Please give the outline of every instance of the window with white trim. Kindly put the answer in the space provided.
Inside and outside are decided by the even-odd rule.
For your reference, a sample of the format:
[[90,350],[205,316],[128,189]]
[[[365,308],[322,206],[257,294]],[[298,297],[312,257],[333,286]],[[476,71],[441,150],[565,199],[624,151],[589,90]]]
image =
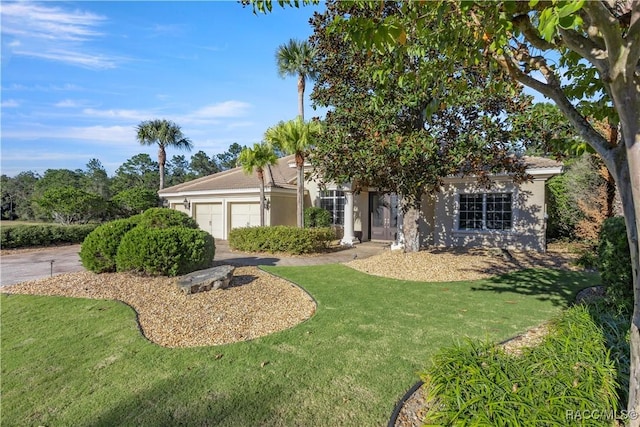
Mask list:
[[326,190],[320,192],[320,207],[330,212],[331,216],[332,225],[344,225],[344,215],[345,197],[343,191],[335,190]]
[[459,194],[458,227],[459,230],[511,230],[513,225],[512,218],[512,193],[479,193],[475,194]]

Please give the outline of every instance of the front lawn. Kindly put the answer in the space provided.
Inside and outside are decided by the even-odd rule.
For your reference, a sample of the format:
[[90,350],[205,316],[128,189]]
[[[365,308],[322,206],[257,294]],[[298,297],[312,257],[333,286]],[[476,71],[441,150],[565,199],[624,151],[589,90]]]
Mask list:
[[298,283],[311,293],[319,304],[315,317],[292,329],[249,342],[213,347],[170,349],[150,343],[139,333],[133,310],[119,302],[70,298],[3,295],[1,321],[2,425],[108,426],[115,425],[179,425],[370,426],[385,425],[397,400],[418,378],[418,374],[434,351],[466,336],[501,341],[545,321],[571,303],[578,290],[599,282],[595,275],[547,270],[529,270],[486,281],[439,283],[408,282],[369,276],[339,264],[307,267],[272,267],[264,269]]

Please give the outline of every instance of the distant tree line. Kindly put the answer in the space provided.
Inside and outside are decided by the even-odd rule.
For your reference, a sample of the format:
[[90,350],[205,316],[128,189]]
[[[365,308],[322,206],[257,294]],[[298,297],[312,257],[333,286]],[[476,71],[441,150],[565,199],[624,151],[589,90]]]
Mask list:
[[[99,159],[91,159],[84,169],[48,169],[41,175],[32,171],[24,171],[12,177],[2,174],[0,178],[0,210],[2,219],[53,221],[66,224],[99,221],[131,215],[160,204],[157,194],[159,178],[159,164],[147,154],[136,154],[117,168],[114,175],[110,177]],[[203,151],[198,151],[188,159],[183,155],[175,155],[165,163],[165,186],[171,186],[236,167],[240,153],[244,147],[237,143],[232,143],[225,152],[210,157]]]

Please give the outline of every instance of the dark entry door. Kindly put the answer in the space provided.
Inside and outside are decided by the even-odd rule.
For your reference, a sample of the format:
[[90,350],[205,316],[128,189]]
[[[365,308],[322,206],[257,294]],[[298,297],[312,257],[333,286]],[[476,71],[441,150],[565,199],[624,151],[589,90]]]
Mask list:
[[398,200],[397,195],[373,192],[369,194],[369,198],[371,237],[372,240],[395,240],[397,235],[398,207]]

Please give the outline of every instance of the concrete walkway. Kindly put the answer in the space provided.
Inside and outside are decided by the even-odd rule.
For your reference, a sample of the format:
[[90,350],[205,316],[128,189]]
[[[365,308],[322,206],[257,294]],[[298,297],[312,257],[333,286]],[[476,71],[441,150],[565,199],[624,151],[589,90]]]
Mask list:
[[[0,256],[0,287],[59,274],[84,270],[79,258],[80,245],[72,245],[37,250]],[[306,256],[285,256],[257,255],[231,251],[228,246],[227,241],[216,240],[216,250],[215,259],[216,263],[227,262],[239,265],[300,266],[347,262],[355,258],[365,258],[389,249],[389,244],[380,242],[366,242],[344,249],[333,252]]]

